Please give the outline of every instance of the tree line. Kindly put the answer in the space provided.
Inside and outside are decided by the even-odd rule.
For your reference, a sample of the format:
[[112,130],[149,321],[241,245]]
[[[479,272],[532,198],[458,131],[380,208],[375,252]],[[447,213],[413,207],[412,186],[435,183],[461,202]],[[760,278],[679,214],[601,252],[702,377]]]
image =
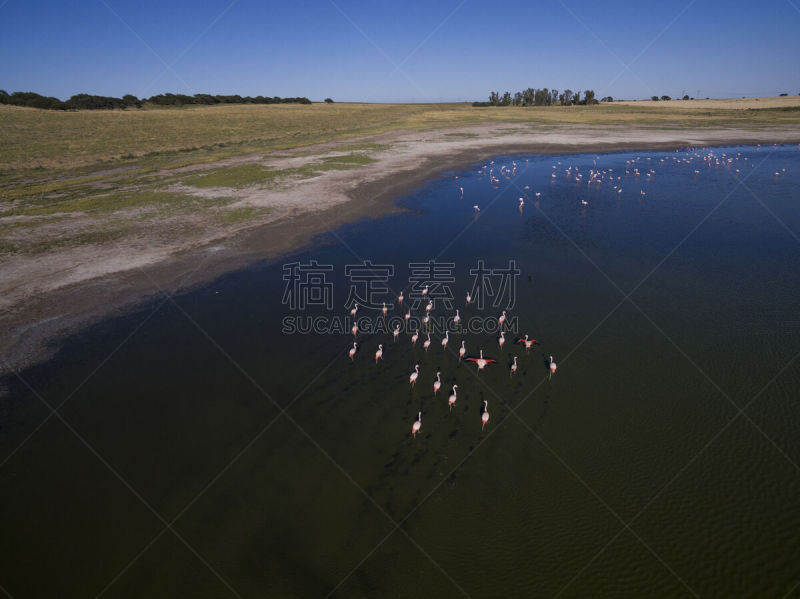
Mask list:
[[122,98],[85,94],[75,94],[65,101],[55,97],[43,96],[34,92],[14,92],[9,94],[4,90],[0,90],[0,104],[4,104],[54,110],[101,109],[115,109],[140,108],[146,103],[159,106],[203,105],[226,104],[280,104],[285,103],[312,104],[307,97],[293,97],[289,98],[258,96],[223,95],[201,94],[189,95],[168,93],[155,95],[148,98],[138,98],[131,94],[126,94]]
[[[593,90],[579,91],[565,90],[561,92],[555,89],[550,90],[546,88],[529,88],[512,94],[506,90],[502,96],[496,91],[490,92],[489,102],[473,102],[473,106],[546,106],[559,105],[563,106],[578,105],[590,105],[598,103]],[[605,102],[612,102],[614,98],[607,96],[601,99]]]

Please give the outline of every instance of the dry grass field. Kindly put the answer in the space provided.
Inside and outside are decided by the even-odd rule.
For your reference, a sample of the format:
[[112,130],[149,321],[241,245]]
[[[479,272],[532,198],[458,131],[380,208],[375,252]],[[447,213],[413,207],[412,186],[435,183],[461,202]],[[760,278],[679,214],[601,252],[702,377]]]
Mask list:
[[474,108],[468,104],[401,104],[223,105],[207,107],[168,108],[134,110],[60,112],[0,105],[0,171],[6,175],[28,173],[35,169],[53,169],[62,176],[63,170],[144,160],[140,168],[159,167],[179,158],[181,164],[246,153],[288,149],[325,141],[402,129],[423,130],[495,122],[508,122],[533,125],[578,124],[627,124],[665,126],[752,126],[800,123],[800,96],[777,98],[653,102],[643,101],[569,107],[506,107]]

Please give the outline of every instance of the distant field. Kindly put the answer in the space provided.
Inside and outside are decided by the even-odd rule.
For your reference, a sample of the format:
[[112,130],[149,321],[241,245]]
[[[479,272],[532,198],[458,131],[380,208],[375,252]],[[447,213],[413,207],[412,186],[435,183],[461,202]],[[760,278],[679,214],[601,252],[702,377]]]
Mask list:
[[319,142],[400,129],[422,130],[497,121],[549,125],[561,123],[592,124],[651,124],[661,126],[752,126],[800,123],[800,96],[778,98],[680,101],[642,101],[571,107],[506,107],[474,108],[467,104],[399,104],[227,105],[162,109],[64,112],[0,106],[0,175],[21,175],[41,168],[62,171],[84,167],[114,166],[136,160],[138,168],[148,170],[182,158],[184,163],[201,162],[248,152],[293,148]]
[[682,100],[656,101],[648,100],[615,102],[619,105],[635,106],[676,110],[688,110],[728,109],[739,110],[785,108],[800,107],[800,96],[794,95],[793,96],[777,97],[747,98],[712,99],[699,99],[686,101]]

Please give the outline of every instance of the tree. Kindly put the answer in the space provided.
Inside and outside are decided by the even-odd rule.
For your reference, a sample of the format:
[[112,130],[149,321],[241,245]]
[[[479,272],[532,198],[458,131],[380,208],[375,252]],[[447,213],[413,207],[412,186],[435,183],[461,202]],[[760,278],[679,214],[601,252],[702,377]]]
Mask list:
[[658,101],[659,99],[659,97],[655,95],[651,97],[651,100],[654,101]]
[[685,95],[684,95],[682,99],[685,100],[689,100],[690,98],[688,94],[687,94]]
[[613,102],[613,97],[609,96],[605,96],[607,97],[604,97],[599,101],[604,102]]
[[595,92],[592,90],[586,90],[585,94],[583,95],[585,96],[584,103],[588,105],[591,105],[596,103],[595,96]]
[[507,90],[503,95],[502,99],[500,103],[501,106],[507,106],[511,104],[511,96],[510,94]]
[[662,95],[660,100],[667,101],[671,100],[671,97],[668,95]]
[[535,90],[529,87],[525,90],[522,93],[524,105],[529,106],[534,105],[535,95]]
[[554,89],[553,88],[550,92],[550,96],[549,105],[555,105],[558,103],[559,99],[559,95],[558,90]]
[[573,97],[572,102],[577,105],[581,104],[580,96],[582,92],[578,91],[573,94]]
[[513,101],[513,105],[516,106],[521,106],[523,101],[522,94],[521,92],[516,92],[514,95]]
[[331,98],[327,98],[323,101],[326,103],[331,104],[335,102],[331,99]]
[[127,94],[122,97],[123,104],[127,107],[134,106],[137,108],[141,108],[142,105],[140,100],[134,95],[130,94]]

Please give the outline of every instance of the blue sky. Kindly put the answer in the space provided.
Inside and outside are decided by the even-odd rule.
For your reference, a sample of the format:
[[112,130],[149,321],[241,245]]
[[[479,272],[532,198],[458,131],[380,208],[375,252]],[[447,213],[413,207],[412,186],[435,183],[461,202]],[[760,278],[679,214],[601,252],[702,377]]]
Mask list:
[[252,0],[139,0],[0,0],[0,89],[30,91],[65,98],[80,92],[105,95],[208,92],[253,95],[306,96],[317,101],[329,96],[339,101],[452,101],[484,99],[490,90],[514,91],[528,87],[594,89],[598,97],[645,98],[657,94],[727,97],[800,93],[800,0],[767,0],[760,2],[736,0],[677,0],[673,2],[554,0],[496,3],[474,0],[382,2],[378,0],[301,0],[281,3]]

